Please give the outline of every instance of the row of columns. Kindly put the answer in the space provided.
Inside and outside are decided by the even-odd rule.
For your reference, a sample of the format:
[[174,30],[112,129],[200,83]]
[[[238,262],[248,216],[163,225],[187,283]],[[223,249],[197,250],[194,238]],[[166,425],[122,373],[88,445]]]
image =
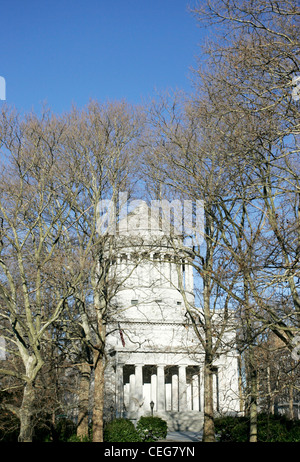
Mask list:
[[200,390],[199,373],[196,373],[192,376],[189,385],[187,382],[187,365],[179,365],[176,369],[176,373],[169,374],[169,382],[166,383],[165,371],[166,365],[159,365],[155,366],[155,373],[151,374],[151,381],[149,384],[149,394],[147,397],[149,402],[145,403],[143,376],[143,365],[139,364],[134,366],[128,366],[131,370],[126,384],[123,379],[124,374],[123,365],[119,364],[116,371],[117,377],[116,401],[118,415],[122,415],[125,403],[125,397],[127,397],[126,410],[130,412],[138,411],[143,407],[144,412],[149,406],[152,400],[155,404],[154,410],[159,411],[172,411],[200,410]]
[[[172,257],[168,254],[160,254],[159,258],[155,259],[155,253],[151,253],[149,256],[150,260],[141,260],[139,272],[139,276],[133,271],[131,277],[133,283],[137,278],[137,283],[151,284],[154,282],[173,287],[173,285],[178,286],[178,277],[176,264],[171,259]],[[183,271],[183,277],[185,289],[191,293],[193,290],[193,266],[182,260],[180,261]],[[126,258],[118,257],[117,261],[121,277],[124,277],[128,272],[128,264],[136,264],[131,258],[131,254],[125,254]],[[131,267],[129,271],[132,271]],[[147,268],[144,266],[147,265]]]

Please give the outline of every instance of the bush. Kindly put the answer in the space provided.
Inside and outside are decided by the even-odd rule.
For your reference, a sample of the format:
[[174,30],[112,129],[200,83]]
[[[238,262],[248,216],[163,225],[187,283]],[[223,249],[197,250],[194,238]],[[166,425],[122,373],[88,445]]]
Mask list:
[[51,420],[46,415],[43,419],[41,418],[37,425],[34,427],[33,442],[67,442],[72,435],[76,432],[76,426],[73,421],[65,417],[61,418],[53,425]]
[[[295,421],[289,420],[284,416],[276,416],[264,414],[260,414],[258,417],[258,442],[300,442],[300,421]],[[220,442],[249,442],[249,419],[245,417],[223,417],[215,420],[215,429],[218,436],[217,437]]]
[[112,421],[106,424],[104,430],[104,442],[139,442],[141,441],[133,423],[127,419],[120,418]]
[[150,442],[156,441],[156,440],[165,438],[167,434],[167,423],[162,419],[158,417],[154,417],[141,417],[137,424],[137,431],[140,437],[141,441]]
[[92,442],[92,437],[88,435],[81,437],[79,437],[75,434],[73,434],[69,439],[68,437],[68,442]]
[[248,419],[241,417],[236,417],[226,416],[228,417],[223,417],[215,419],[215,431],[217,435],[217,440],[221,442],[247,442],[249,438],[248,436],[249,430],[249,426]]
[[262,442],[300,442],[300,422],[287,419],[285,416],[260,415],[258,419],[258,440]]
[[67,442],[69,438],[73,435],[76,430],[76,426],[72,420],[65,418],[60,418],[55,427],[55,430],[57,438],[59,442]]

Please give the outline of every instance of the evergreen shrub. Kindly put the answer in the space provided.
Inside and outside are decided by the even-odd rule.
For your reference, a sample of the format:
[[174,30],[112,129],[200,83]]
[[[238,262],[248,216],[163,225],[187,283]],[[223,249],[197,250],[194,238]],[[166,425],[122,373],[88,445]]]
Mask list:
[[137,424],[137,431],[142,441],[147,442],[151,442],[156,441],[159,439],[164,439],[167,434],[167,424],[164,420],[159,417],[151,417],[153,416],[145,417],[140,418]]
[[[259,414],[257,423],[258,433],[258,442],[300,442],[300,420],[289,420],[284,416],[264,414]],[[223,442],[249,442],[249,418],[245,417],[233,417],[229,416],[215,419],[215,429],[218,441]]]
[[111,421],[106,424],[104,430],[104,442],[139,442],[141,441],[134,425],[130,420],[122,418],[118,418]]

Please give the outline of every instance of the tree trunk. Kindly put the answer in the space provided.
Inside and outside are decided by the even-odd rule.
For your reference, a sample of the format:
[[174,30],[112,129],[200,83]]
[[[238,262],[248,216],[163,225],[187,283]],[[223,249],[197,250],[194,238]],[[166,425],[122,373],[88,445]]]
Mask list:
[[206,251],[204,269],[206,273],[203,277],[203,303],[205,323],[205,348],[204,371],[204,417],[203,442],[215,442],[214,412],[213,401],[213,347],[212,324],[212,315],[210,307],[211,285],[211,277],[213,266],[213,247],[211,238],[214,230],[211,218],[211,210],[209,204],[205,209],[205,217]]
[[93,418],[93,442],[103,442],[103,419],[104,397],[104,369],[105,371],[104,359],[102,353],[98,351],[95,351],[95,365],[94,370],[95,374],[94,379],[94,395]]
[[272,395],[271,378],[270,366],[268,364],[267,369],[267,380],[268,406],[268,413],[272,415],[274,415],[274,400]]
[[[94,302],[97,319],[97,329],[98,345],[95,346],[94,353],[94,392],[93,415],[93,442],[103,442],[103,428],[104,406],[104,395],[105,389],[104,374],[106,363],[105,353],[106,331],[107,299],[106,297],[108,284],[109,270],[111,258],[107,258],[104,263],[98,264],[93,278]],[[109,252],[108,257],[111,257],[112,248],[109,245]]]
[[292,383],[290,383],[289,386],[289,416],[290,420],[294,420],[294,405],[293,388],[294,388]]
[[79,402],[79,411],[78,418],[77,435],[80,439],[88,436],[88,419],[89,399],[90,379],[91,373],[91,369],[89,364],[85,363],[85,364],[80,365],[80,379]]
[[19,442],[32,442],[33,434],[33,425],[32,418],[34,406],[35,394],[34,384],[32,382],[28,382],[25,386],[24,391],[22,403],[19,414],[20,418],[20,431],[18,439]]
[[215,442],[214,412],[213,407],[213,374],[211,360],[209,355],[205,355],[204,372],[204,419],[203,438],[203,442]]
[[250,407],[249,411],[250,419],[250,431],[249,442],[257,442],[257,371],[255,366],[253,356],[252,358],[253,353],[251,353],[250,364]]

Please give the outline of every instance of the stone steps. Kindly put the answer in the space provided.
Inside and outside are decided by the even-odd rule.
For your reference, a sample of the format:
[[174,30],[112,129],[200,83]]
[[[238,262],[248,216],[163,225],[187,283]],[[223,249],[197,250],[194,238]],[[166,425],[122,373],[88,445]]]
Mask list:
[[201,433],[203,429],[203,425],[204,417],[203,412],[195,411],[183,411],[179,412],[173,411],[161,411],[153,414],[160,417],[166,421],[168,425],[168,432],[188,432]]
[[202,432],[194,432],[186,431],[188,432],[174,431],[175,432],[169,431],[165,439],[160,441],[167,442],[202,442]]

